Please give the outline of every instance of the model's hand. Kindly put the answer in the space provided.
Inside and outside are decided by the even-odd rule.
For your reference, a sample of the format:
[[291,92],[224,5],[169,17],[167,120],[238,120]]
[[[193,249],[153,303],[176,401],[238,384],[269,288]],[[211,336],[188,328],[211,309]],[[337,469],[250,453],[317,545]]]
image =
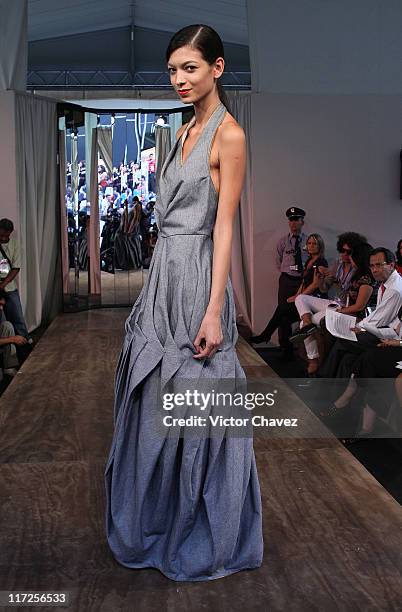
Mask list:
[[296,298],[295,294],[294,296],[289,296],[291,297],[287,298],[287,302],[290,303],[294,303]]
[[23,345],[27,343],[27,339],[26,338],[22,336],[17,335],[15,336],[10,337],[10,340],[13,344],[18,345]]
[[397,339],[384,339],[386,340],[382,340],[380,344],[377,345],[377,346],[385,348],[386,347],[399,347],[400,345],[400,341]]
[[350,330],[357,334],[360,333],[365,332],[366,330],[362,328],[358,327],[353,327],[351,328],[350,329]]
[[223,336],[221,327],[220,316],[216,315],[206,314],[204,317],[197,335],[194,341],[194,346],[198,354],[193,356],[195,359],[210,358],[215,354],[223,340]]

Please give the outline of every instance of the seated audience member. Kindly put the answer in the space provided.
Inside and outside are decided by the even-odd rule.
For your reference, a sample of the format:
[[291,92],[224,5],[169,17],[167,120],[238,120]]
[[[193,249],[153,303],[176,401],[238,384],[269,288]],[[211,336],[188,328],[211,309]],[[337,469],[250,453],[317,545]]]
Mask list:
[[[315,270],[320,266],[327,267],[328,263],[324,256],[325,254],[325,246],[322,237],[318,234],[310,234],[307,239],[306,244],[306,249],[308,254],[308,258],[304,265],[304,270],[302,276],[302,281],[295,295],[288,297],[286,303],[279,303],[272,317],[264,330],[260,335],[251,337],[251,342],[258,344],[262,342],[269,342],[273,334],[280,325],[284,331],[287,338],[291,335],[291,324],[299,320],[299,316],[294,302],[297,296],[301,294],[310,295],[323,298],[327,298],[327,294],[322,292],[319,288],[317,278],[314,274]],[[289,356],[286,350],[284,357]]]
[[337,250],[340,255],[339,260],[335,262],[330,268],[326,268],[322,267],[319,269],[320,287],[322,291],[328,292],[331,287],[335,288],[337,293],[335,301],[344,306],[346,302],[346,294],[351,278],[354,273],[351,257],[352,251],[362,244],[367,244],[366,237],[355,232],[347,232],[338,236],[337,243]]
[[[348,286],[342,297],[343,305],[337,306],[337,311],[341,313],[355,316],[361,319],[366,315],[366,308],[373,292],[374,281],[370,273],[369,260],[372,247],[367,243],[362,243],[355,247],[349,257],[353,272],[348,282]],[[299,295],[296,299],[296,306],[301,320],[300,331],[290,338],[294,342],[304,339],[308,361],[308,374],[315,374],[318,368],[319,354],[317,341],[313,333],[317,331],[316,324],[324,318],[327,307],[334,304],[333,300],[313,298],[307,296]]]
[[13,326],[17,334],[26,338],[30,338],[28,332],[24,318],[19,294],[15,279],[20,270],[20,252],[19,245],[16,239],[10,237],[14,229],[13,223],[8,219],[0,219],[0,290],[5,290],[7,294],[7,299],[4,308],[4,313],[6,318]]
[[348,407],[351,400],[359,389],[365,390],[364,396],[361,428],[357,435],[358,437],[370,434],[373,430],[377,415],[386,418],[389,410],[389,403],[386,399],[385,386],[376,382],[377,378],[393,379],[401,375],[402,353],[402,306],[395,321],[390,326],[395,332],[396,339],[382,340],[377,346],[369,348],[352,361],[350,382],[343,394],[325,411],[321,412],[322,416],[336,416]]
[[[393,327],[402,304],[402,277],[395,271],[395,255],[383,246],[372,250],[370,257],[370,269],[375,280],[381,283],[378,292],[376,309],[359,321],[354,329],[357,341],[337,339],[323,365],[320,369],[320,376],[330,378],[338,376],[349,377],[351,371],[350,368],[353,362],[353,355],[357,356],[369,347],[376,346],[379,339],[386,339],[396,335]],[[342,365],[343,359],[345,363]]]
[[398,241],[397,248],[395,255],[396,255],[396,270],[402,277],[402,239]]
[[[2,373],[13,376],[17,373],[17,369],[19,364],[17,355],[16,346],[20,346],[27,343],[27,339],[21,336],[15,335],[14,328],[10,322],[5,320],[0,317],[0,358],[2,358],[2,367],[0,373],[0,381],[2,378]],[[2,315],[6,300],[6,294],[4,290],[0,290],[0,310]]]

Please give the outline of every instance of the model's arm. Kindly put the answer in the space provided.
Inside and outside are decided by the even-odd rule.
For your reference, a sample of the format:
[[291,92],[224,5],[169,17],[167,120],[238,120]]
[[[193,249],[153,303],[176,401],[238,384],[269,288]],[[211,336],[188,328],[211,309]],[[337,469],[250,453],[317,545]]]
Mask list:
[[[218,209],[213,234],[213,250],[212,283],[209,303],[199,331],[194,342],[198,354],[194,358],[210,357],[215,353],[223,339],[220,319],[224,300],[230,265],[232,245],[233,223],[240,199],[245,174],[246,154],[245,136],[241,127],[234,123],[228,123],[221,126],[218,144],[219,165],[220,171]],[[201,349],[202,339],[205,339],[205,346]]]

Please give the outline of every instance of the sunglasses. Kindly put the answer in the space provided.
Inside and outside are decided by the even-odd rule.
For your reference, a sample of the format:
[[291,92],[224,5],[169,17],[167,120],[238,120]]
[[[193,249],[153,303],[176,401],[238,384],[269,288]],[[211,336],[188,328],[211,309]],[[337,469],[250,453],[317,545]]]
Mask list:
[[351,250],[353,249],[351,249],[344,248],[339,251],[339,252],[343,254],[351,255],[353,251]]

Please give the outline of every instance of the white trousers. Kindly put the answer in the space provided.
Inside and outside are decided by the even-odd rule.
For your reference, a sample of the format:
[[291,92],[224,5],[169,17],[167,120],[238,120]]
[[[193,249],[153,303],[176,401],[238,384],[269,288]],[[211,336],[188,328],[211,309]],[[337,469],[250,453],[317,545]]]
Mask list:
[[[335,301],[316,297],[304,294],[301,294],[296,297],[295,304],[299,314],[300,318],[305,314],[310,314],[312,317],[312,322],[318,326],[321,320],[324,318],[326,309],[328,305],[336,303]],[[304,342],[308,359],[314,359],[319,357],[318,346],[316,340],[312,335],[304,340]],[[302,328],[304,324],[301,320],[300,327]]]

